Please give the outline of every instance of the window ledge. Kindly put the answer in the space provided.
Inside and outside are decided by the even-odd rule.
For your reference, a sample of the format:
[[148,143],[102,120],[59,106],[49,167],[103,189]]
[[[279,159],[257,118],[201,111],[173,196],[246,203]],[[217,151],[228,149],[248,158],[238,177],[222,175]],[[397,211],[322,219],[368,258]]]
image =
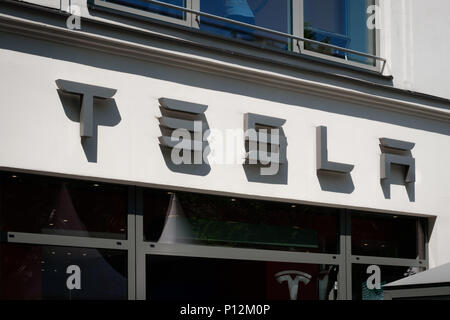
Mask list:
[[[38,7],[10,0],[10,7],[3,6],[0,12],[0,29],[10,32],[61,43],[128,57],[171,65],[189,69],[243,80],[284,89],[307,93],[313,95],[352,102],[371,107],[450,123],[450,101],[436,97],[417,95],[392,87],[379,80],[386,78],[379,75],[374,79],[374,74],[367,78],[368,71],[363,72],[366,77],[358,77],[353,73],[339,73],[336,69],[326,68],[327,72],[303,68],[300,62],[312,64],[310,60],[294,57],[299,65],[295,67],[292,61],[276,61],[264,50],[260,50],[266,55],[255,58],[255,54],[250,54],[259,48],[249,48],[247,43],[241,44],[245,53],[228,44],[237,41],[227,40],[228,49],[213,47],[212,43],[219,44],[216,37],[207,36],[209,41],[216,41],[205,44],[201,44],[190,38],[195,33],[189,32],[185,39],[181,39],[172,34],[163,33],[156,27],[151,31],[95,17],[82,19],[83,29],[78,31],[67,29],[65,23],[68,13],[41,7],[42,10],[34,10]],[[273,53],[280,56],[285,59],[286,53]],[[217,57],[217,51],[222,51],[223,55]],[[206,55],[207,51],[213,51],[213,55]],[[162,25],[166,29],[165,23],[158,23],[157,26]]]
[[97,19],[104,22],[141,31],[148,30],[164,33],[175,37],[180,43],[196,45],[205,49],[213,49],[217,51],[230,52],[234,55],[261,61],[275,63],[287,66],[291,68],[300,69],[308,71],[320,71],[329,73],[340,74],[358,78],[365,78],[366,80],[378,82],[392,82],[393,77],[382,73],[379,66],[366,66],[361,63],[352,63],[336,57],[328,57],[319,53],[305,50],[301,53],[294,51],[284,51],[243,40],[222,36],[218,34],[209,33],[196,28],[168,22],[160,19],[144,17],[94,4],[94,0],[87,0],[89,9],[90,18]]

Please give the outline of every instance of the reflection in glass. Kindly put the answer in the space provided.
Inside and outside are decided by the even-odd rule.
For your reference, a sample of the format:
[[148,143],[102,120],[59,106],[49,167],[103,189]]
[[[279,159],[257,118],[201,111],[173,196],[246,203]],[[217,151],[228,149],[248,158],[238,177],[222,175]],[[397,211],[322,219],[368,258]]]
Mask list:
[[145,189],[143,199],[144,221],[144,234],[147,241],[166,243],[184,243],[283,250],[310,252],[337,253],[339,241],[338,222],[339,210],[335,209],[264,201],[180,192],[170,192],[159,190]]
[[147,299],[158,300],[216,300],[221,299],[252,300],[333,300],[337,299],[337,283],[338,267],[330,265],[302,264],[290,263],[221,259],[151,255],[146,258]]
[[[368,7],[374,5],[375,0],[304,0],[304,37],[310,39],[346,48],[369,54],[376,55],[375,39],[376,35],[375,29],[368,29],[367,22],[369,16],[367,12]],[[367,58],[323,46],[311,44],[305,42],[305,49],[349,60],[367,64],[375,65],[375,60],[371,58]]]
[[394,281],[407,277],[422,271],[423,269],[414,267],[394,266],[384,266],[382,265],[378,266],[380,269],[380,289],[374,288],[369,290],[370,284],[368,287],[367,281],[371,274],[367,270],[370,265],[356,264],[352,264],[352,296],[353,300],[383,300],[384,296],[383,291],[383,286]]
[[414,259],[425,259],[425,240],[424,223],[420,218],[416,217],[389,215],[358,213],[354,212],[351,217],[352,243],[352,255],[358,255],[373,256]]
[[[291,0],[224,0],[220,1],[200,1],[201,11],[207,13],[237,21],[282,32],[287,33],[292,33],[291,22]],[[290,42],[288,38],[278,36],[268,33],[241,26],[236,25],[232,23],[223,22],[205,17],[201,17],[200,22],[200,29],[204,31],[232,38],[248,41],[259,44],[263,46],[284,50],[288,50],[290,46]]]
[[66,299],[70,300],[85,299],[127,299],[128,295],[127,266],[127,251],[51,246],[47,246],[16,244],[2,244],[0,246],[0,299],[26,300],[43,299]]
[[[169,17],[182,20],[185,19],[185,13],[179,10],[165,7],[160,5],[151,4],[143,0],[102,0],[104,1],[118,4],[133,8],[150,12]],[[182,7],[186,7],[185,0],[158,0],[158,1]]]
[[126,238],[126,226],[128,202],[128,194],[127,187],[102,183],[72,180],[19,173],[0,172],[0,231],[39,233],[124,239]]

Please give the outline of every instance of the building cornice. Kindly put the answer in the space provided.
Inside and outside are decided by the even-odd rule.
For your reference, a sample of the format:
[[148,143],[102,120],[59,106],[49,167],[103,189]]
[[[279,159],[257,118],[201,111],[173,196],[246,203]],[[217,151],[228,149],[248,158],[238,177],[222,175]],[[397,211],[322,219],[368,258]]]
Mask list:
[[255,83],[294,91],[358,104],[384,110],[450,123],[450,111],[445,109],[377,95],[309,80],[299,78],[265,70],[247,67],[218,60],[141,44],[77,30],[73,30],[44,23],[21,18],[5,14],[0,14],[0,30],[60,43],[71,46],[76,46],[137,59],[160,63],[206,73],[248,81]]

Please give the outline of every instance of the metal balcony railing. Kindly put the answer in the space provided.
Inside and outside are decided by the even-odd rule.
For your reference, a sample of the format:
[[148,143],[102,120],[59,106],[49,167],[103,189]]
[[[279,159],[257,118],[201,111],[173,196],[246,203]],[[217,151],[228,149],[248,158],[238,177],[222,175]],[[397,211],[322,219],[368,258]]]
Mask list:
[[244,27],[279,36],[291,39],[297,41],[297,45],[299,45],[299,42],[307,43],[341,51],[363,57],[373,59],[377,61],[381,61],[382,65],[381,72],[383,71],[386,63],[386,59],[378,56],[365,53],[334,45],[290,34],[254,25],[238,21],[215,15],[182,7],[175,5],[154,0],[140,0],[152,4],[157,5],[173,9],[175,9],[195,15],[197,19],[201,16],[236,25]]

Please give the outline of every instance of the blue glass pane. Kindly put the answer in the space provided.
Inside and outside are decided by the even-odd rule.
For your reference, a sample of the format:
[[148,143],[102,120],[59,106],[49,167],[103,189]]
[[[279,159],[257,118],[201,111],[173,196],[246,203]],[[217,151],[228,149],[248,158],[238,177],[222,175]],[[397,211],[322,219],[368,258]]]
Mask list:
[[[201,1],[201,11],[240,22],[275,30],[286,33],[291,33],[291,0],[218,0],[214,1]],[[205,31],[232,38],[249,41],[265,46],[284,50],[288,50],[290,42],[288,38],[283,37],[226,22],[222,22],[215,19],[201,17],[200,29]]]
[[[376,51],[375,44],[375,30],[367,28],[367,20],[369,16],[367,13],[367,8],[374,4],[374,0],[304,0],[304,34],[306,38],[338,46],[369,54],[375,55]],[[350,60],[368,64],[374,64],[374,60],[327,47],[305,43],[305,49],[314,51]]]
[[[105,1],[114,3],[134,8],[143,10],[162,15],[182,20],[185,16],[184,12],[179,10],[165,7],[159,5],[151,4],[145,1],[137,0],[105,0]],[[178,6],[182,7],[186,7],[185,0],[158,0],[158,1]]]

